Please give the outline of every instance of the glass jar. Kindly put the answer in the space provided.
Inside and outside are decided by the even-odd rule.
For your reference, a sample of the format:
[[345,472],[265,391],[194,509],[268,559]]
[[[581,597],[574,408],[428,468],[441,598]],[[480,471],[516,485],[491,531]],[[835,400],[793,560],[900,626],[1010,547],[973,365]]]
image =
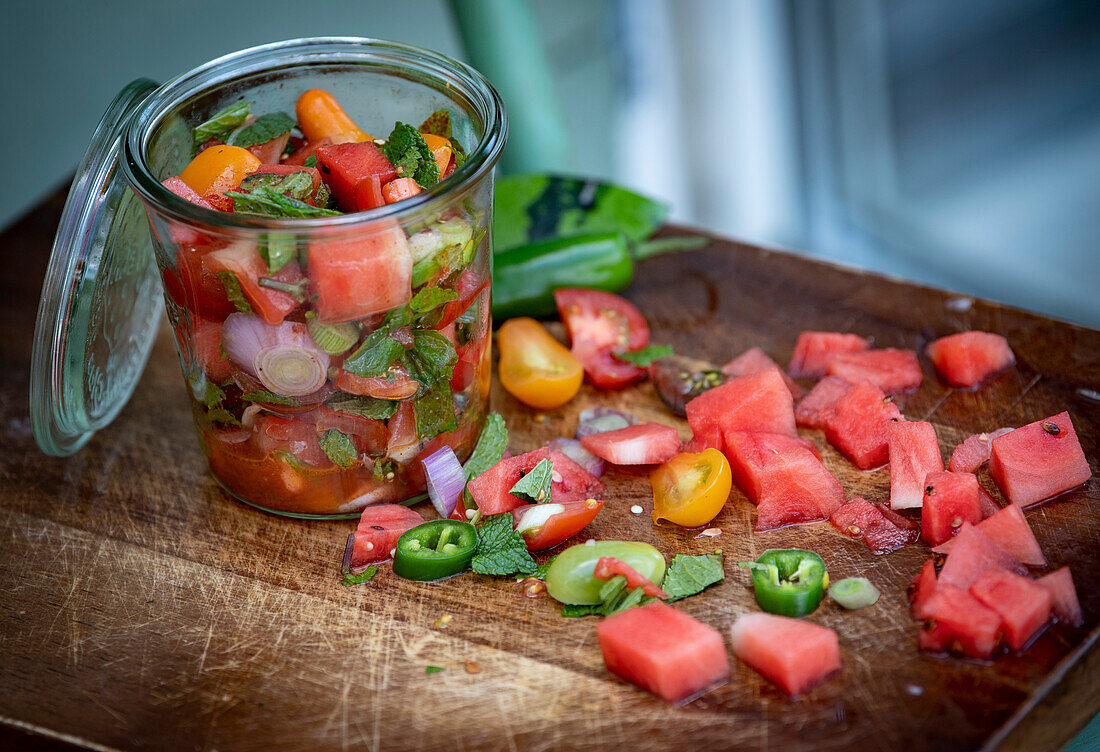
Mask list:
[[[215,60],[161,86],[144,99],[123,126],[118,167],[139,202],[116,210],[123,215],[145,209],[168,319],[174,331],[200,442],[215,480],[235,498],[270,512],[299,517],[354,516],[367,504],[408,502],[424,492],[425,482],[421,459],[446,445],[463,461],[473,449],[485,416],[489,399],[492,173],[507,134],[502,104],[494,89],[470,67],[435,53],[396,43],[350,38],[317,38],[263,45]],[[214,211],[180,198],[161,183],[181,172],[193,156],[192,129],[229,104],[247,99],[253,113],[294,112],[297,95],[313,87],[330,91],[361,128],[384,138],[397,121],[417,124],[437,110],[449,110],[455,139],[470,150],[468,157],[449,178],[405,201],[362,212],[305,219],[279,219]]]

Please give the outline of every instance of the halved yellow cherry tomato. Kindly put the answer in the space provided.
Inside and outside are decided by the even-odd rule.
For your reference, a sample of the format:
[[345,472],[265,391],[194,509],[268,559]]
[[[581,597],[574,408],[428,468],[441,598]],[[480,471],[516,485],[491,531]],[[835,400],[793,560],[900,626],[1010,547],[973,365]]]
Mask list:
[[451,143],[447,138],[428,133],[422,133],[425,142],[432,154],[438,168],[440,176],[442,177],[450,162],[452,153]]
[[654,522],[663,520],[688,528],[703,526],[716,517],[729,497],[732,483],[732,472],[726,457],[716,449],[707,449],[699,453],[682,453],[655,469],[649,476],[654,496],[654,508],[652,514]]
[[583,370],[579,360],[565,347],[551,336],[540,323],[530,318],[517,318],[506,321],[497,334],[500,353],[499,373],[503,387],[520,401],[532,407],[547,410],[559,407],[574,397],[579,390],[583,377]]
[[333,95],[323,89],[311,89],[300,95],[296,103],[296,113],[299,128],[308,141],[313,142],[327,137],[334,144],[371,141],[372,137],[357,126],[350,116],[346,113]]
[[261,164],[260,160],[245,148],[228,145],[219,145],[204,149],[186,166],[180,175],[180,179],[201,196],[213,193],[222,193],[237,189],[244,177],[258,169]]

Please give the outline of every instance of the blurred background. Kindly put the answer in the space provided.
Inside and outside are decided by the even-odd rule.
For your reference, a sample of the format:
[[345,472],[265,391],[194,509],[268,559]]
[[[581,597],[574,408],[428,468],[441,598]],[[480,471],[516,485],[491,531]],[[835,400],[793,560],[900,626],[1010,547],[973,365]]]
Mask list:
[[0,99],[0,114],[9,129],[8,179],[0,184],[0,226],[7,225],[68,179],[102,110],[122,85],[140,75],[163,81],[211,58],[254,44],[299,36],[343,34],[381,37],[422,45],[471,62],[502,88],[512,122],[512,141],[502,169],[558,171],[610,179],[672,203],[674,220],[737,238],[914,279],[1100,327],[1100,110],[1100,3],[1088,0],[574,0],[334,0],[305,7],[300,1],[151,3],[144,0],[62,1],[6,5],[0,59],[15,91]]

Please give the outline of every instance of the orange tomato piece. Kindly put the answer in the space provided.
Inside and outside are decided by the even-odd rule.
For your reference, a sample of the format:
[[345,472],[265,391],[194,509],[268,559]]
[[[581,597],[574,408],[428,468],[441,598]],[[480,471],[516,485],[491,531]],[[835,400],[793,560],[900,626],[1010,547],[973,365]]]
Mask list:
[[300,95],[296,103],[296,112],[299,128],[310,143],[326,138],[330,139],[332,144],[372,141],[373,137],[358,127],[332,94],[320,89],[311,89]]
[[421,189],[414,179],[406,177],[407,178],[396,178],[382,187],[382,194],[386,204],[391,204],[409,198],[421,192]]
[[439,170],[440,177],[442,178],[450,162],[452,154],[452,149],[450,141],[444,137],[426,133],[422,133],[425,142],[432,154]]
[[562,406],[577,394],[583,378],[583,369],[579,361],[567,348],[552,337],[541,324],[530,318],[517,318],[506,321],[497,334],[500,353],[499,373],[503,387],[520,401],[532,407],[547,410]]
[[720,512],[730,494],[732,483],[732,473],[729,463],[723,454],[715,449],[708,449],[699,453],[682,453],[655,469],[649,476],[654,496],[654,508],[652,514],[654,522],[663,520],[688,528],[697,527],[707,524]]
[[228,145],[217,145],[203,150],[187,165],[179,177],[188,186],[203,197],[212,194],[220,194],[237,189],[244,177],[258,169],[261,164],[260,160],[245,148]]

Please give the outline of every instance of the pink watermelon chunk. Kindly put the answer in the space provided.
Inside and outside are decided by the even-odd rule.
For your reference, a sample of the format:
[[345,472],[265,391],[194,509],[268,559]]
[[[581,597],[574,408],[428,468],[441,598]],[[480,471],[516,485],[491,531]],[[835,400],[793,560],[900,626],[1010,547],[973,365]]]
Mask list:
[[796,425],[813,429],[823,429],[825,425],[824,415],[826,410],[848,391],[851,384],[845,380],[834,377],[826,377],[817,383],[802,401],[798,405],[795,412]]
[[938,583],[965,589],[983,572],[989,569],[1003,569],[1021,575],[1027,574],[1027,569],[1010,553],[975,527],[969,523],[964,523],[955,540],[954,546],[939,574]]
[[986,606],[964,589],[943,583],[942,575],[933,593],[923,605],[922,612],[926,621],[919,635],[919,645],[922,650],[937,652],[948,650],[974,658],[989,660],[996,649],[1002,620],[999,614]]
[[952,385],[964,388],[977,388],[1015,364],[1014,354],[1003,336],[982,331],[968,331],[935,340],[927,345],[926,352],[938,371]]
[[893,394],[914,391],[920,387],[923,376],[915,350],[887,349],[848,353],[836,353],[828,355],[825,360],[827,374],[854,383],[861,381],[869,381],[887,394]]
[[899,549],[916,540],[919,535],[918,527],[902,518],[903,526],[899,526],[895,520],[887,517],[879,507],[857,496],[841,506],[829,516],[830,522],[844,534],[863,541],[872,554],[885,554]]
[[955,448],[949,460],[948,469],[954,472],[976,472],[989,458],[993,439],[1011,432],[1013,428],[1001,427],[989,433],[981,433],[970,436]]
[[1091,470],[1074,429],[1068,412],[1064,412],[1021,427],[992,441],[990,460],[990,473],[1009,501],[1024,507],[1037,503],[1086,482],[1091,476]]
[[738,659],[776,685],[791,697],[799,696],[842,668],[837,633],[828,628],[797,619],[757,612],[741,616],[731,627],[731,647]]
[[688,402],[685,409],[688,422],[695,434],[709,435],[716,428],[723,432],[736,431],[758,431],[797,436],[791,394],[777,371],[764,371],[757,373],[735,378],[724,384],[709,390]]
[[994,498],[986,491],[984,487],[979,486],[978,493],[980,506],[982,511],[983,519],[987,518],[997,513],[1001,508]]
[[1053,600],[1047,589],[1027,578],[1002,570],[994,569],[983,572],[970,586],[970,593],[987,607],[999,614],[1002,620],[1002,630],[1010,647],[1019,652],[1049,623]]
[[979,485],[976,476],[970,473],[953,473],[943,470],[931,472],[926,476],[921,518],[922,538],[932,546],[938,546],[956,534],[964,523],[978,524],[983,518],[978,498]]
[[704,451],[705,449],[712,448],[724,453],[725,449],[724,443],[722,439],[721,429],[716,425],[711,425],[702,430],[694,430],[692,436],[688,441],[681,444],[681,453],[696,453]]
[[[1044,567],[1047,563],[1036,539],[1020,508],[1015,505],[1010,505],[975,525],[978,529],[1024,564],[1036,567]],[[950,539],[932,549],[937,553],[949,554],[954,545],[956,539]]]
[[888,452],[890,469],[890,504],[893,509],[920,507],[923,502],[926,476],[931,472],[944,470],[944,466],[934,426],[927,422],[898,421],[889,423],[887,427]]
[[577,501],[601,495],[604,489],[602,482],[564,454],[544,447],[527,453],[504,459],[468,483],[467,488],[481,512],[487,516],[510,511],[529,503],[509,493],[518,481],[544,459],[551,459],[554,473],[562,478],[551,482],[551,501],[557,503]]
[[832,354],[858,352],[869,349],[870,341],[856,335],[843,333],[804,331],[798,337],[787,372],[793,377],[820,378],[826,375],[826,357]]
[[721,369],[724,374],[736,377],[747,375],[773,369],[778,372],[795,400],[801,399],[803,392],[802,388],[795,382],[759,347],[753,347],[725,364]]
[[789,525],[816,522],[825,520],[844,503],[844,492],[839,482],[813,453],[803,448],[797,448],[782,452],[777,452],[762,475],[759,486],[756,532],[771,530]]
[[724,435],[723,445],[732,470],[734,482],[754,505],[759,502],[760,491],[765,475],[776,467],[775,457],[789,452],[808,451],[819,459],[820,453],[812,442],[800,437],[792,437],[782,434],[742,431],[733,431]]
[[1082,611],[1069,567],[1063,567],[1035,581],[1040,585],[1048,590],[1052,597],[1052,604],[1053,612],[1060,622],[1076,627],[1084,625],[1084,620]]
[[937,585],[937,579],[933,560],[929,559],[925,561],[921,570],[908,588],[908,593],[910,601],[910,614],[914,620],[921,621],[925,619],[925,606],[935,590]]
[[610,672],[673,704],[685,703],[727,680],[730,672],[728,657],[721,635],[717,630],[660,601],[653,601],[644,606],[628,609],[605,619],[596,625],[598,640],[606,666]]
[[884,465],[888,460],[887,426],[893,421],[902,419],[901,413],[893,402],[888,400],[881,390],[865,381],[852,386],[826,410],[824,416],[826,436],[830,443],[842,452],[860,469],[869,470]]

